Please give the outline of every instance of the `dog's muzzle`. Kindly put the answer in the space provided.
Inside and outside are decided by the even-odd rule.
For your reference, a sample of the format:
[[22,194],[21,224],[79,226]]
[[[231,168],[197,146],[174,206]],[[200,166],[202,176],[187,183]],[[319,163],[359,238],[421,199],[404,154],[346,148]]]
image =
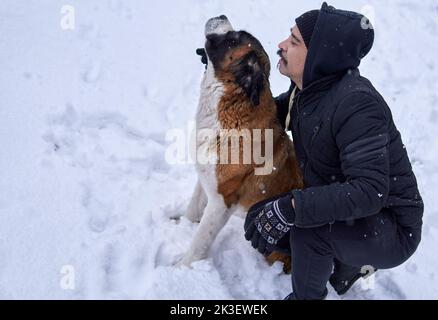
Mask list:
[[225,15],[222,15],[218,17],[214,17],[208,20],[205,27],[205,36],[206,36],[210,34],[224,34],[228,32],[228,31],[232,31],[234,30],[231,24],[228,19]]

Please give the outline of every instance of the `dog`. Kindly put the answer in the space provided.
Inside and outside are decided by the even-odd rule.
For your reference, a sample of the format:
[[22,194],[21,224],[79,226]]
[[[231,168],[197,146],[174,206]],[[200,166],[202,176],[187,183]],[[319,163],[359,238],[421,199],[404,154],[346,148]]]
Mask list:
[[[292,142],[277,120],[276,107],[269,85],[270,66],[269,57],[258,40],[246,31],[235,31],[227,17],[223,16],[210,18],[205,27],[205,50],[208,60],[207,67],[202,81],[200,98],[196,116],[196,127],[198,131],[205,129],[214,133],[205,139],[196,136],[196,148],[204,156],[213,158],[213,162],[205,163],[195,162],[198,180],[185,215],[190,221],[200,223],[189,249],[177,265],[189,266],[193,262],[206,258],[210,247],[220,231],[234,212],[247,212],[250,207],[259,201],[282,194],[295,188],[302,188],[302,176],[296,158]],[[271,132],[272,147],[270,157],[265,155],[265,159],[273,165],[269,174],[257,174],[257,170],[262,168],[252,159],[244,163],[240,159],[244,158],[245,141],[240,141],[229,149],[229,140],[224,143],[228,131],[239,132],[248,132],[255,145],[263,149],[270,144],[265,132]],[[285,269],[290,268],[290,256],[275,252],[266,258],[270,263],[279,260],[285,263]],[[222,163],[219,156],[233,150],[239,154],[239,163]],[[255,131],[260,129],[262,133],[257,139]]]

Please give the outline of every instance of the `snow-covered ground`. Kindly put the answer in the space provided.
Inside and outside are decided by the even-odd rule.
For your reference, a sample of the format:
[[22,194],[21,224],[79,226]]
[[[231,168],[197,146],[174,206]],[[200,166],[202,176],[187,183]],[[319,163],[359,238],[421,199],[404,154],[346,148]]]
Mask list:
[[[215,242],[208,259],[195,264],[193,269],[171,267],[188,246],[197,226],[182,218],[179,224],[169,218],[183,214],[196,180],[193,164],[170,165],[163,160],[167,147],[166,132],[174,128],[184,130],[194,118],[203,68],[193,50],[203,44],[203,25],[209,17],[225,13],[237,29],[246,29],[260,39],[276,66],[276,44],[287,36],[295,17],[307,10],[320,7],[321,1],[251,0],[180,1],[74,0],[68,2],[52,0],[1,0],[0,9],[0,298],[120,299],[281,299],[291,291],[290,277],[282,273],[280,263],[271,267],[244,241],[241,218],[233,217]],[[329,3],[337,7],[359,11],[367,5],[374,9],[375,46],[361,66],[362,74],[369,78],[390,104],[396,122],[408,150],[425,204],[423,241],[415,255],[406,264],[391,270],[382,270],[376,273],[373,290],[357,284],[343,299],[421,299],[438,297],[438,261],[435,254],[438,241],[438,62],[438,4],[436,0],[418,2],[413,0],[361,1],[336,0]],[[65,15],[60,9],[67,4],[75,8],[75,30],[63,30],[59,24]],[[274,95],[285,91],[290,83],[273,68],[271,82]],[[339,299],[331,289],[328,299]]]

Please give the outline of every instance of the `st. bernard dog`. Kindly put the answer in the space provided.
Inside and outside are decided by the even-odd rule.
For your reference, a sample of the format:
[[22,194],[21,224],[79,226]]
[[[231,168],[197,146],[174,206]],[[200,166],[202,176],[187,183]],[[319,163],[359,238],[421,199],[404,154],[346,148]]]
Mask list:
[[[269,57],[258,40],[246,31],[234,31],[227,17],[222,15],[211,19],[206,23],[205,32],[206,39],[205,50],[208,60],[207,68],[202,81],[200,98],[196,118],[196,131],[207,129],[214,132],[214,136],[196,137],[196,149],[208,157],[213,156],[214,160],[207,163],[196,163],[198,181],[186,213],[186,218],[193,222],[200,222],[198,229],[189,249],[177,265],[189,266],[192,262],[206,258],[213,241],[235,211],[246,213],[253,204],[296,188],[302,188],[302,177],[296,160],[292,142],[282,128],[276,117],[276,105],[271,94],[269,81],[270,69]],[[254,157],[244,163],[244,142],[238,139],[237,148],[240,163],[223,163],[220,150],[236,151],[236,144],[230,150],[226,149],[230,141],[223,142],[227,136],[226,132],[249,132],[255,149],[257,143],[260,150],[271,144],[271,150],[265,150],[265,161],[271,161],[272,167],[268,174],[256,174],[261,165],[255,162]],[[290,258],[279,253],[272,253],[268,258],[269,263],[279,259],[287,264]],[[272,141],[268,142],[269,135],[263,134],[270,131]],[[261,129],[261,133],[257,139],[255,132]],[[242,242],[244,240],[242,229]]]

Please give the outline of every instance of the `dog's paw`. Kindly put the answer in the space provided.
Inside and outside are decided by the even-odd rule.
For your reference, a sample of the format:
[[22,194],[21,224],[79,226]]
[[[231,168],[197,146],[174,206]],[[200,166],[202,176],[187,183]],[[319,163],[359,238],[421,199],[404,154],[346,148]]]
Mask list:
[[173,216],[169,218],[169,220],[176,224],[179,224],[181,219],[181,216]]
[[174,262],[174,267],[179,268],[183,267],[192,268],[191,265],[193,261],[193,260],[189,258],[186,256],[184,256],[175,263]]
[[199,223],[201,219],[202,215],[198,212],[189,208],[188,208],[184,216],[187,219],[192,223]]
[[200,219],[195,217],[187,216],[186,214],[185,219],[186,217],[188,221],[189,220],[191,223],[198,224],[200,223]]

